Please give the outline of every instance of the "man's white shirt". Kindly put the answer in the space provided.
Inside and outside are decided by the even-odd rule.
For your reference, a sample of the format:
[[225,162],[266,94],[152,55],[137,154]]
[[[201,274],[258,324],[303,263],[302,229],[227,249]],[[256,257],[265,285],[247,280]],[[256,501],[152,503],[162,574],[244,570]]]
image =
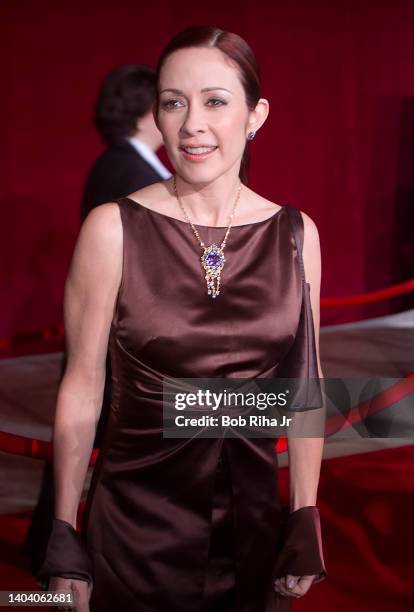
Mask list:
[[145,143],[137,137],[130,137],[128,141],[147,163],[160,175],[163,180],[169,179],[172,175],[164,165],[153,150]]

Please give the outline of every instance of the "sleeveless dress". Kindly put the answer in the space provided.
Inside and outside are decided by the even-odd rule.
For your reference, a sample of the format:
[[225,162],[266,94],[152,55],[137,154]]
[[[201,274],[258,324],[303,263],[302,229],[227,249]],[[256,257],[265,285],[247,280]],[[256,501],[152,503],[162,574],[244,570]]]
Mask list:
[[[118,199],[123,229],[123,273],[109,339],[113,394],[108,423],[85,506],[82,530],[93,565],[94,585],[91,601],[91,612],[112,612],[117,609],[132,612],[260,612],[268,611],[269,593],[273,591],[271,572],[280,546],[281,506],[278,495],[278,468],[275,438],[162,438],[162,377],[186,378],[308,376],[316,362],[310,303],[298,248],[289,217],[296,211],[299,240],[303,239],[303,220],[298,210],[285,206],[266,220],[232,227],[227,243],[219,297],[213,299],[208,295],[200,258],[201,251],[188,223],[149,209],[128,198]],[[226,227],[196,226],[205,244],[221,243]]]

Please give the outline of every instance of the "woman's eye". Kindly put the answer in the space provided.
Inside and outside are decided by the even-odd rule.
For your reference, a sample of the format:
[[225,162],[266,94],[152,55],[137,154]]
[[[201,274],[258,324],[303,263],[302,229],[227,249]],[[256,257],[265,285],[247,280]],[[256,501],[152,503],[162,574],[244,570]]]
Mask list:
[[182,105],[181,101],[180,101],[176,99],[169,99],[171,100],[166,100],[161,103],[162,108],[164,108],[168,110],[172,110],[178,108],[180,108]]
[[207,103],[208,105],[213,106],[218,106],[225,105],[226,103],[225,101],[217,98],[210,98]]

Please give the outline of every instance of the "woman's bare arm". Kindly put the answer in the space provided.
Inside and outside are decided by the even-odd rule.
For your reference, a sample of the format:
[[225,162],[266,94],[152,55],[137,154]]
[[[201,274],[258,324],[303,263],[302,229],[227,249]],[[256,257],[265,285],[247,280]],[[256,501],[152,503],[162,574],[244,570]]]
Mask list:
[[[290,507],[292,512],[302,507],[316,505],[317,491],[318,486],[324,441],[324,438],[297,437],[291,436],[288,440],[289,477],[290,485]],[[306,281],[310,283],[311,290],[310,292],[315,334],[315,339],[319,377],[323,378],[320,362],[319,342],[320,320],[321,255],[318,230],[314,222],[307,214],[302,212],[304,224],[303,260],[304,264]],[[313,418],[321,419],[320,415],[312,414],[316,412],[312,410],[308,412],[301,413],[300,418],[304,421],[309,420],[309,429]],[[305,421],[303,427],[307,426]]]
[[55,518],[67,521],[75,528],[77,512],[94,440],[101,409],[105,377],[105,366],[110,328],[122,273],[122,227],[118,204],[108,203],[93,209],[83,223],[74,251],[65,287],[64,304],[64,315],[67,357],[66,369],[59,388],[53,435],[55,495]]
[[[284,574],[275,580],[275,590],[285,596],[300,597],[305,594],[324,567],[322,550],[320,546],[318,532],[318,517],[309,506],[316,507],[317,493],[324,441],[323,437],[306,437],[291,435],[288,439],[288,450],[290,493],[290,509],[292,513],[303,508],[306,513],[309,509],[313,514],[302,515],[298,520],[300,537],[291,522],[288,528],[288,538],[291,537],[290,547],[300,546],[301,556],[308,555],[309,567],[314,567],[314,574],[301,576],[294,569],[296,562],[289,557],[289,546],[281,552],[286,554]],[[312,219],[302,211],[304,226],[303,260],[306,280],[311,286],[310,294],[313,316],[319,377],[323,378],[320,362],[319,349],[321,262],[318,230]],[[295,416],[299,423],[299,430],[304,434],[320,424],[322,417],[319,408],[299,413]],[[302,541],[306,532],[307,541]]]

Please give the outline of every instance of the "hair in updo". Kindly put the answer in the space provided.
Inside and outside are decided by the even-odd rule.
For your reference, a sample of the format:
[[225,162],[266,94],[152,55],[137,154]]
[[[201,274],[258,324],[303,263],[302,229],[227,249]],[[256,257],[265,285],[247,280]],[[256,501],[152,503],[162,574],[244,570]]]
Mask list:
[[[166,45],[159,59],[156,69],[156,79],[158,84],[161,69],[167,57],[177,50],[194,47],[207,47],[216,48],[223,52],[229,59],[233,61],[238,70],[245,93],[246,103],[250,110],[254,110],[260,98],[260,83],[259,68],[253,51],[243,38],[235,34],[213,26],[194,26],[179,33]],[[239,176],[244,185],[248,184],[249,149],[247,141],[246,143],[240,166]]]

